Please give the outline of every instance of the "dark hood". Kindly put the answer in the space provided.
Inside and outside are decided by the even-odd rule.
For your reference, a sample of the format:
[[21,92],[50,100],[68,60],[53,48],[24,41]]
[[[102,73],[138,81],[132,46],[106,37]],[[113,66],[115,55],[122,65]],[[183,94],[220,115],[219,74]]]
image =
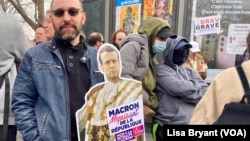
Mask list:
[[[189,42],[188,40],[180,36],[176,36],[178,37],[174,39],[168,38],[167,41],[166,48],[163,53],[164,64],[165,64],[171,67],[175,67],[176,66],[172,61],[174,50],[177,45],[181,40],[186,40],[184,41]],[[189,52],[189,49],[188,50]]]

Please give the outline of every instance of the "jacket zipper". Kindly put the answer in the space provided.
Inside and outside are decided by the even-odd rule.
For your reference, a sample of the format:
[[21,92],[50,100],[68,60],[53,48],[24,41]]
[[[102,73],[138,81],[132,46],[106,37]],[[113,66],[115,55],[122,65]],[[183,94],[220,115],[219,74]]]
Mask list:
[[36,62],[37,65],[45,65],[54,67],[58,69],[61,69],[62,67],[58,65],[49,63],[40,62]]
[[[62,59],[62,57],[59,51],[59,49],[55,49],[57,50],[53,51],[53,54],[54,52],[60,61],[63,67],[64,72],[65,73],[66,83],[65,81],[66,85],[66,90],[67,88],[66,93],[66,97],[65,97],[67,102],[66,105],[67,106],[66,109],[67,109],[66,114],[67,118],[66,116],[66,122],[67,122],[66,124],[68,125],[68,129],[70,130],[67,131],[66,132],[66,133],[69,132],[69,135],[68,140],[70,141],[71,139],[71,122],[69,121],[70,117],[70,111],[71,113],[70,109],[69,98],[69,93],[68,78],[67,73],[64,63]],[[62,68],[61,66],[57,66],[61,68]],[[53,63],[52,65],[54,65]],[[67,127],[66,129],[67,130]]]

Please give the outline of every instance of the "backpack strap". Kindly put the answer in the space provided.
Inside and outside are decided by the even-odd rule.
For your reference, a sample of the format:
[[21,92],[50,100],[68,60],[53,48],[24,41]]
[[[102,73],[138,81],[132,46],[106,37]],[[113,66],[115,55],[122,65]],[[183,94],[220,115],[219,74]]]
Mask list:
[[240,59],[237,63],[237,66],[242,64],[243,63],[245,58],[247,54],[247,49],[246,49]]
[[9,112],[10,96],[10,83],[9,79],[8,74],[9,71],[8,71],[3,75],[5,79],[5,95],[4,106],[4,110],[3,125],[3,134],[2,132],[3,137],[3,141],[7,141],[8,133],[8,124]]
[[1,90],[5,77],[3,74],[1,77],[0,75],[0,88]]
[[244,95],[242,99],[243,101],[246,97],[247,99],[247,103],[249,103],[250,101],[250,89],[248,81],[243,69],[241,65],[237,66],[236,67],[237,71],[241,81],[242,85],[244,89],[245,94]]

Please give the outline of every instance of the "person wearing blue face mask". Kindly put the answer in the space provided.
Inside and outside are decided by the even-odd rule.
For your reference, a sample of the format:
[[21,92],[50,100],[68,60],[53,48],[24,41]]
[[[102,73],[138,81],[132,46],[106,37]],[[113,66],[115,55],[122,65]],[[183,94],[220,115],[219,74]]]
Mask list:
[[155,40],[155,43],[153,47],[153,53],[161,53],[166,47],[166,41],[163,41]]
[[163,51],[163,57],[164,63],[160,65],[156,68],[156,75],[157,85],[155,91],[159,104],[153,119],[152,133],[154,141],[162,141],[167,139],[163,139],[163,125],[181,125],[187,125],[192,115],[193,110],[195,106],[203,96],[206,91],[208,86],[206,82],[199,76],[199,74],[192,69],[184,67],[183,65],[188,58],[189,50],[192,46],[185,38],[179,36],[175,39],[168,39],[166,44],[167,48]]
[[169,35],[169,29],[167,28],[163,28],[157,35],[154,42],[153,47],[153,53],[155,54],[153,60],[154,67],[156,67],[161,64],[163,63],[162,53],[166,47],[166,38],[167,40],[166,36],[170,36],[171,38],[171,35]]
[[154,41],[153,49],[153,53],[162,53],[166,47],[166,41],[168,37],[176,37],[176,35],[172,35],[172,34],[173,33],[169,32],[169,28],[162,28],[164,29],[160,30],[156,37]]
[[158,107],[158,101],[154,91],[156,84],[155,69],[153,60],[156,54],[162,52],[166,47],[166,38],[177,38],[176,34],[170,32],[170,28],[168,23],[164,20],[156,17],[152,17],[143,21],[138,28],[137,33],[128,34],[122,41],[120,46],[120,50],[122,65],[122,69],[121,76],[127,78],[135,79],[142,82],[143,88],[144,115],[146,117],[150,117],[154,114],[154,110]]

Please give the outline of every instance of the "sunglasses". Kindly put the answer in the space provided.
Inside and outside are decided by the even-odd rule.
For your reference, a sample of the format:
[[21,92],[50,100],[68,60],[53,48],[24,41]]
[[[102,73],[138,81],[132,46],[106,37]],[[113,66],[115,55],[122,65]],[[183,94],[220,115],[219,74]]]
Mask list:
[[77,8],[72,7],[68,9],[67,10],[65,10],[61,8],[55,10],[51,10],[52,13],[57,17],[62,17],[64,15],[65,11],[67,11],[70,16],[77,16],[81,11],[81,10]]

